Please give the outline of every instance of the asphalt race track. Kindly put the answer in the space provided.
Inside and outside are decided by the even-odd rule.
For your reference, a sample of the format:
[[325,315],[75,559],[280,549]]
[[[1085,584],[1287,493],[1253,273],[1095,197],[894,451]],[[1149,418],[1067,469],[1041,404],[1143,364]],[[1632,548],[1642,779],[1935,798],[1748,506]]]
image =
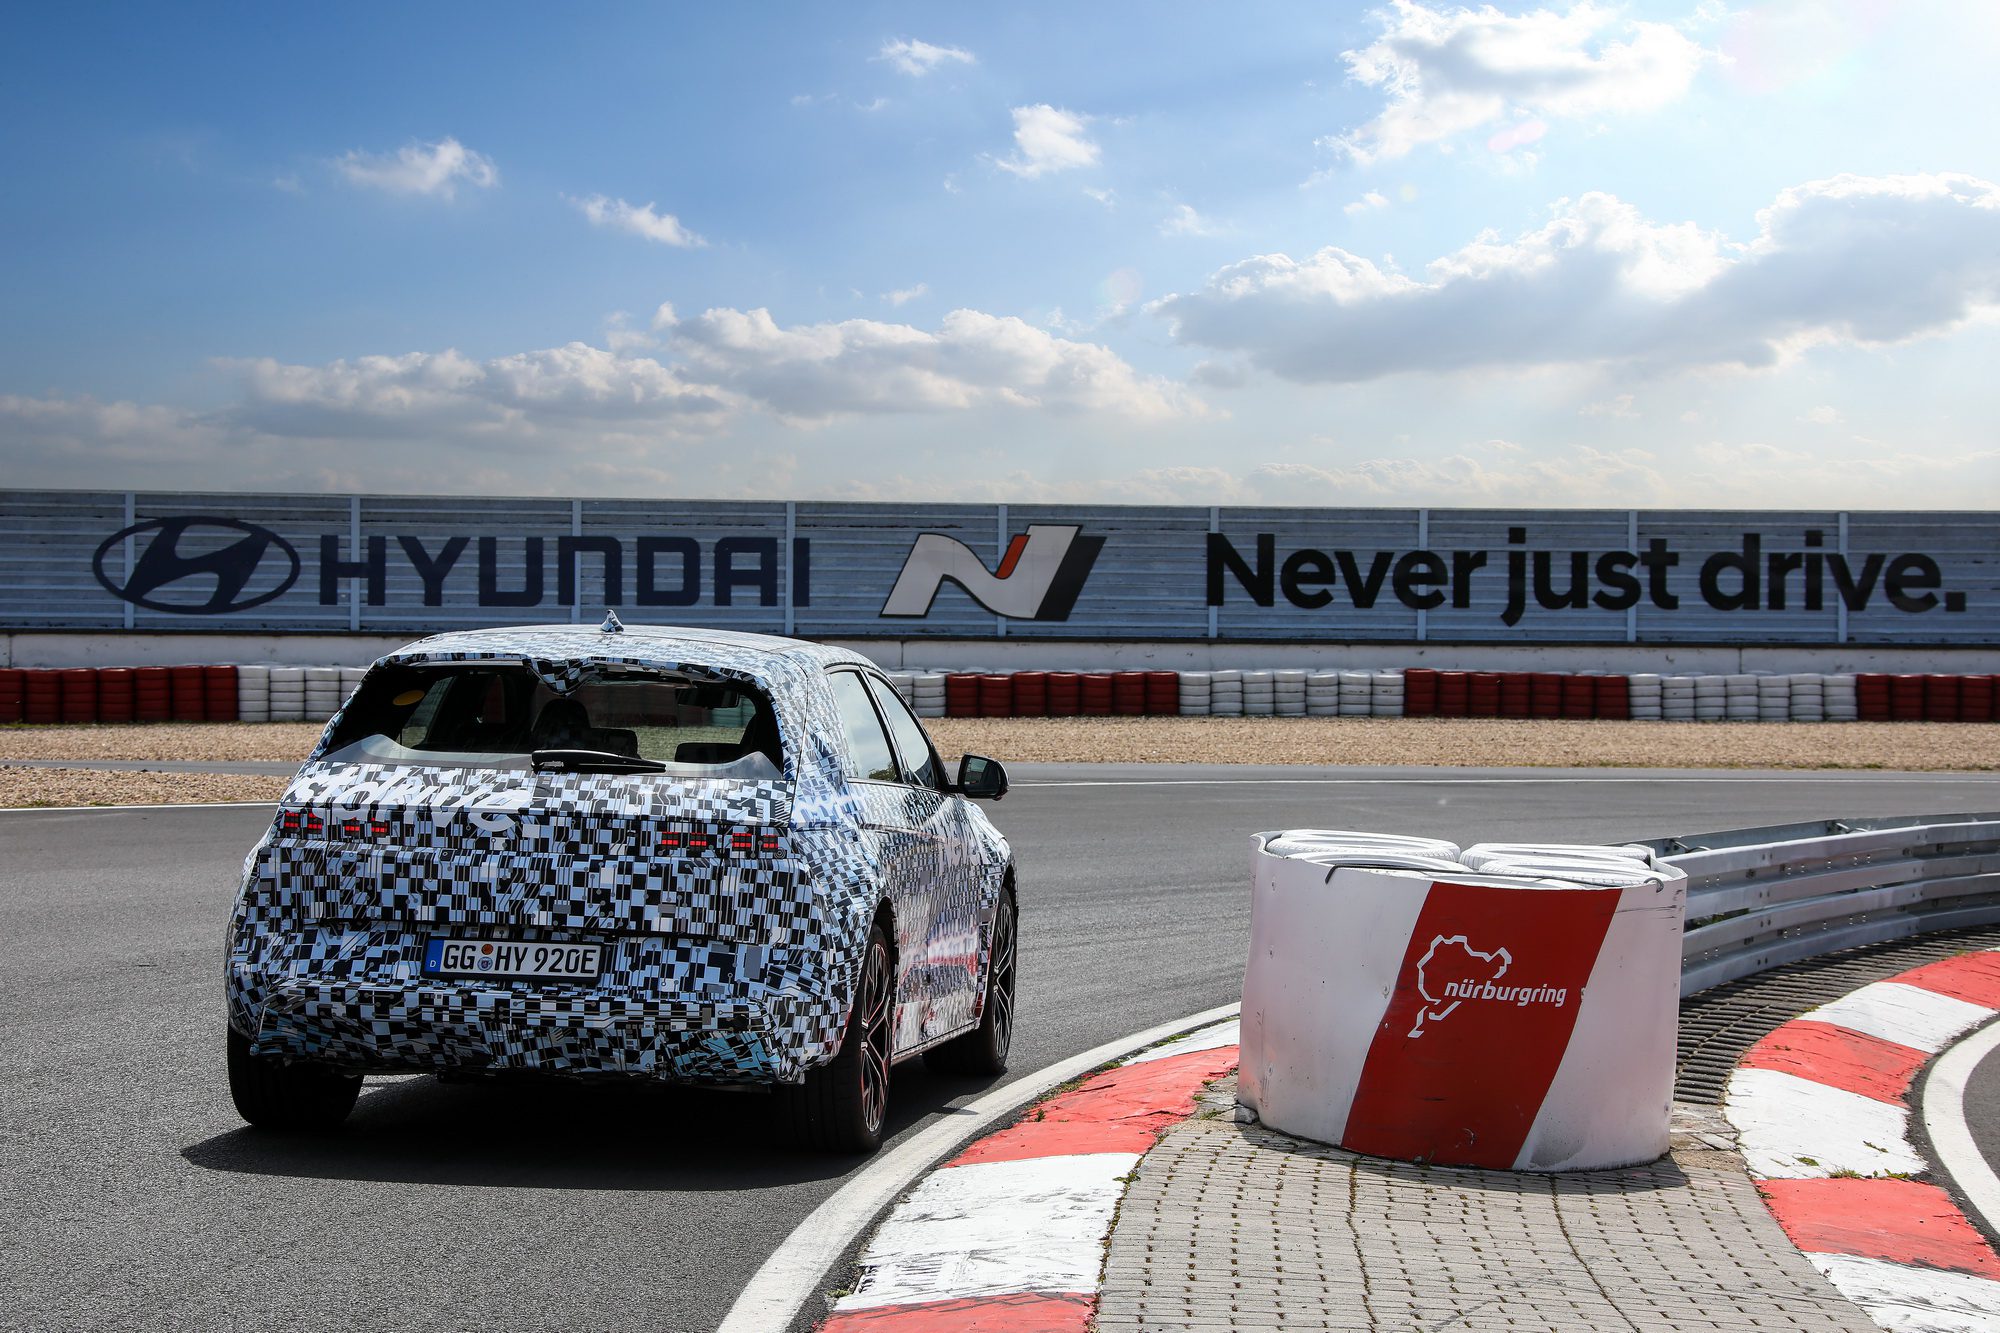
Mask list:
[[[2,1327],[711,1329],[764,1258],[855,1163],[798,1153],[773,1139],[756,1097],[537,1086],[494,1089],[417,1079],[372,1081],[346,1131],[317,1141],[251,1133],[235,1117],[224,1086],[220,936],[243,856],[269,817],[269,807],[0,814],[0,1150],[5,1156]],[[1022,766],[996,818],[1018,849],[1022,898],[1022,1015],[1013,1062],[1023,1073],[1121,1035],[1237,999],[1246,934],[1247,834],[1259,828],[1321,826],[1487,839],[1611,840],[1855,814],[1932,813],[2000,808],[2000,776]],[[891,1114],[903,1133],[985,1088],[901,1068]]]

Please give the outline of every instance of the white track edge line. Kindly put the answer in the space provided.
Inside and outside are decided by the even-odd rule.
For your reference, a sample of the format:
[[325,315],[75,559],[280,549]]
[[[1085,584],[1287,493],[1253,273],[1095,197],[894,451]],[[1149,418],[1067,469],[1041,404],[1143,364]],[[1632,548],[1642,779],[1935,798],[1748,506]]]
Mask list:
[[1963,1106],[1967,1083],[1974,1070],[2000,1043],[2000,1022],[1984,1027],[1947,1050],[1934,1065],[1924,1087],[1921,1112],[1924,1125],[1942,1167],[1991,1229],[2000,1229],[2000,1179],[1986,1161],[1966,1123]]
[[1027,779],[1011,782],[1010,789],[1051,788],[1246,785],[1567,785],[1650,784],[1753,785],[1783,779],[1796,785],[1845,785],[1874,781],[1925,783],[1937,782],[1992,781],[1989,772],[1958,772],[1879,774],[1850,769],[1862,777],[1796,777],[1796,770],[1773,769],[1752,777],[1668,776],[1624,776],[1461,778],[1424,776],[1349,778],[1252,778],[1085,780],[1050,781]]
[[944,1114],[942,1118],[870,1163],[811,1212],[777,1247],[739,1294],[715,1333],[768,1333],[789,1327],[805,1304],[816,1295],[832,1264],[882,1210],[946,1155],[1006,1115],[1061,1084],[1106,1063],[1170,1037],[1237,1016],[1241,1005],[1231,1004],[1190,1015],[1096,1047],[1046,1067]]

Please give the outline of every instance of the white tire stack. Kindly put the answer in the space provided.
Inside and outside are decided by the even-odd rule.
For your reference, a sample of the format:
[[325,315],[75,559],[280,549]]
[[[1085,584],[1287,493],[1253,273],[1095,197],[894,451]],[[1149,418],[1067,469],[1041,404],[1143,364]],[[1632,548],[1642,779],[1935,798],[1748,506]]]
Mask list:
[[1181,672],[1179,676],[1178,712],[1183,716],[1208,716],[1211,710],[1212,680],[1210,673],[1194,672]]
[[1372,672],[1364,670],[1344,670],[1339,673],[1339,714],[1343,717],[1366,717],[1371,715],[1372,701]]
[[270,668],[265,666],[237,666],[237,715],[239,721],[266,722],[271,720],[270,689]]
[[1245,699],[1242,673],[1238,671],[1217,671],[1210,674],[1210,714],[1216,716],[1241,716],[1245,711]]
[[912,689],[910,697],[913,709],[919,717],[926,718],[944,717],[946,713],[945,675],[941,673],[931,672],[917,672],[912,676]]
[[1275,681],[1273,673],[1268,671],[1242,672],[1242,709],[1245,715],[1266,716],[1275,713]]
[[1789,675],[1772,674],[1757,676],[1758,707],[1756,716],[1760,722],[1785,722],[1791,719],[1791,697],[1793,677]]
[[1375,672],[1371,679],[1370,715],[1376,717],[1401,717],[1404,713],[1404,681],[1401,672]]
[[1307,678],[1306,695],[1306,709],[1309,716],[1333,717],[1340,714],[1340,677],[1338,672],[1323,671],[1310,673]]
[[343,698],[341,669],[337,667],[313,667],[304,669],[303,698],[305,721],[325,721],[337,711]]
[[1827,721],[1858,721],[1858,704],[1855,676],[1849,674],[1825,675],[1822,680],[1822,689],[1824,716]]
[[1661,716],[1664,721],[1693,721],[1696,716],[1696,677],[1678,675],[1661,677]]
[[1274,711],[1280,716],[1305,716],[1307,711],[1307,694],[1308,672],[1301,670],[1280,670],[1273,673],[1274,683]]
[[1758,716],[1758,676],[1740,673],[1724,676],[1725,696],[1725,718],[1732,721],[1755,721]]
[[892,686],[906,704],[913,704],[914,682],[914,673],[893,671],[885,673]]
[[1824,693],[1824,677],[1817,673],[1791,675],[1788,702],[1789,719],[1796,722],[1818,722],[1826,720]]
[[[1662,720],[1664,716],[1663,702],[1664,690],[1663,679],[1659,674],[1643,673],[1628,676],[1628,717],[1633,720]],[[1691,689],[1688,697],[1691,705]]]
[[268,674],[269,719],[273,721],[301,721],[305,719],[305,670],[297,667],[271,667]]
[[[1698,675],[1693,678],[1694,684],[1694,701],[1693,718],[1699,721],[1721,721],[1727,717],[1728,692],[1725,677],[1716,675]],[[1754,714],[1754,688],[1751,697],[1751,706]]]

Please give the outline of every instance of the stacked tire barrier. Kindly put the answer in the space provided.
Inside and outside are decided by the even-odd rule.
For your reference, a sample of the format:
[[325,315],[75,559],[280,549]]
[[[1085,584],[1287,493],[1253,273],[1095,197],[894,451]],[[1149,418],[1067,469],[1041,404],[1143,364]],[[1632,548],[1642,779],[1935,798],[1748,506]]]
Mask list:
[[[1443,670],[1430,668],[1313,670],[1286,668],[1242,671],[901,671],[889,673],[892,684],[920,717],[1027,717],[1254,716],[1344,718],[1440,717],[1586,720],[1788,722],[1892,721],[1985,723],[2000,720],[2000,676],[1933,673],[1845,673],[1621,674]],[[354,691],[366,669],[350,667],[189,665],[129,668],[0,669],[0,724],[110,723],[174,721],[324,721]]]
[[1253,857],[1252,944],[1244,980],[1240,1098],[1272,1126],[1381,1156],[1494,1168],[1560,1170],[1646,1160],[1665,1149],[1675,1050],[1676,999],[1782,965],[1872,943],[2000,921],[2000,813],[1827,820],[1593,848],[1484,845],[1463,850],[1435,839],[1305,830],[1257,835]]
[[1384,1157],[1495,1169],[1560,1170],[1620,1166],[1653,1159],[1667,1149],[1687,875],[1644,848],[1489,844],[1463,849],[1442,840],[1296,829],[1257,835],[1253,855],[1251,942],[1243,989],[1239,1098],[1273,1128]]

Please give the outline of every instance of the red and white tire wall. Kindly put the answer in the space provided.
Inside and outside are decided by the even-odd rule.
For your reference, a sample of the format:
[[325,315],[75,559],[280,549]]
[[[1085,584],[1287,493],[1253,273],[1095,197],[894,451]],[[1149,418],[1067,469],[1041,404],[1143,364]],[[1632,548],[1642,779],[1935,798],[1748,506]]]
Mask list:
[[[1355,718],[1482,717],[1522,719],[1811,722],[1864,720],[1989,722],[2000,719],[2000,676],[1940,674],[1782,674],[1686,675],[1410,670],[1036,671],[893,671],[889,676],[920,717],[1294,716]],[[239,665],[0,670],[0,723],[325,720],[351,692],[365,668]]]
[[1473,846],[1364,834],[1300,832],[1259,835],[1254,858],[1250,953],[1243,989],[1240,1098],[1275,1129],[1369,1154],[1407,1160],[1501,1169],[1562,1170],[1651,1161],[1667,1148],[1687,878],[1675,868],[1650,866],[1644,849]]

